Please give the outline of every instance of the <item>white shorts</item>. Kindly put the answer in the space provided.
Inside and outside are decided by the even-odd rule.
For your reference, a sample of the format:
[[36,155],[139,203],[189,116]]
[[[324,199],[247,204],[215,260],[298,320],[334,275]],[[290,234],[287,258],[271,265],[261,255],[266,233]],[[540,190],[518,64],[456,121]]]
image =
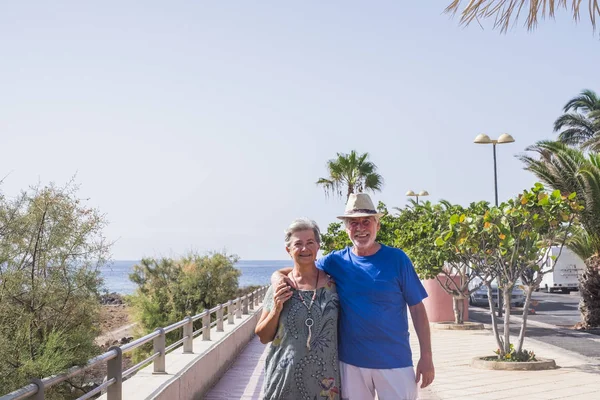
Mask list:
[[417,400],[418,396],[418,390],[413,367],[389,369],[377,369],[363,368],[340,362],[341,382],[342,400],[361,400],[374,399],[376,392],[378,400]]

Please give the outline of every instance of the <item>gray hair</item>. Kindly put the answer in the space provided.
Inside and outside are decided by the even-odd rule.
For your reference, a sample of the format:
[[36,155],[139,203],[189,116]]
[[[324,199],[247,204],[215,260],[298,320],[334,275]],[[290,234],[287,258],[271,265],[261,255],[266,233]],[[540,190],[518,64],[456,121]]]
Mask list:
[[285,231],[285,241],[286,247],[289,247],[291,240],[291,236],[296,232],[308,230],[312,230],[314,234],[316,242],[320,245],[321,241],[320,230],[316,222],[307,218],[298,218],[293,221]]

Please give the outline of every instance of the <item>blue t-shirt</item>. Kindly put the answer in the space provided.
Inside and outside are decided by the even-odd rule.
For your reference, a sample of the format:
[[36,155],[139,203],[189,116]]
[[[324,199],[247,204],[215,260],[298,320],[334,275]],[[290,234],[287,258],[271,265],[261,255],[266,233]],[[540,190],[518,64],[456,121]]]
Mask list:
[[316,262],[317,267],[325,271],[335,279],[340,302],[339,349],[339,359],[345,363],[364,368],[385,369],[409,367],[413,365],[409,340],[407,306],[416,305],[426,298],[427,294],[417,275],[409,258],[402,250],[383,245],[374,255],[364,257],[355,255],[350,248],[330,253]]

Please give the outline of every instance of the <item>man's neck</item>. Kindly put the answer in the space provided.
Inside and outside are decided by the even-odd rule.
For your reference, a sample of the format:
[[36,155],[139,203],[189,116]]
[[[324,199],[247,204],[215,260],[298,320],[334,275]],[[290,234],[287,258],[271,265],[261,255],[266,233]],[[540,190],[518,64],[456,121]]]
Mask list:
[[355,246],[353,246],[352,250],[355,255],[364,257],[366,256],[370,256],[378,252],[381,247],[380,243],[375,242],[372,246],[368,246],[370,247],[364,249],[360,249]]

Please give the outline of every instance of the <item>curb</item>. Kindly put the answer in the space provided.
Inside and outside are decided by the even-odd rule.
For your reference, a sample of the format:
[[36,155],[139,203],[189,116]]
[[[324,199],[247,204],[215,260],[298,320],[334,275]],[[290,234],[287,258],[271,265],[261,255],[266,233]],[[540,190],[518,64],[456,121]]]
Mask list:
[[430,322],[430,328],[438,330],[459,330],[463,331],[482,330],[484,329],[484,324],[479,322],[467,321],[462,324],[457,324],[453,322]]
[[476,357],[471,360],[470,366],[474,368],[489,370],[521,371],[531,371],[550,370],[558,368],[557,367],[554,359],[538,358],[537,361],[517,362],[512,362],[489,360],[483,360],[485,357]]

